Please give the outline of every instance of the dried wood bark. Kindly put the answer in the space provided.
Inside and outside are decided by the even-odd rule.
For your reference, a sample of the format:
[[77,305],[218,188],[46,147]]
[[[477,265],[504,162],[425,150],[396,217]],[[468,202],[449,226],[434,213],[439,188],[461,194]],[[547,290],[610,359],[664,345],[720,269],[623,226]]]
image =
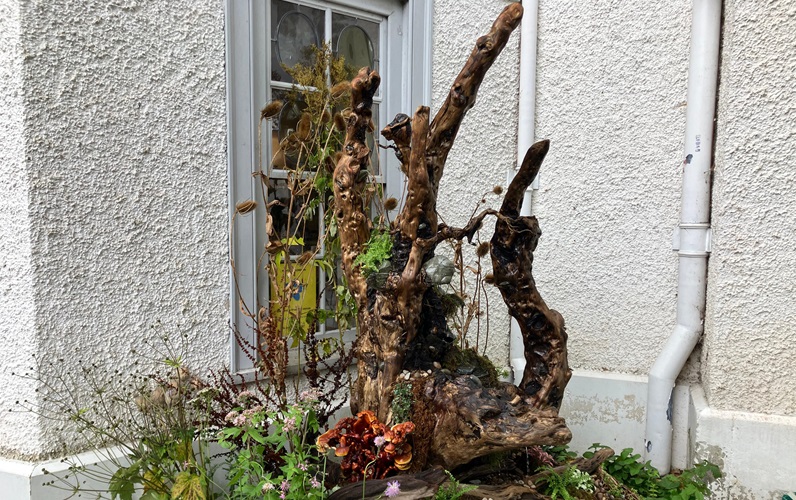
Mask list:
[[539,444],[563,444],[572,436],[556,412],[569,375],[566,359],[565,335],[562,317],[547,307],[536,290],[531,273],[532,254],[540,233],[535,218],[519,217],[519,205],[524,189],[536,174],[547,149],[547,142],[534,145],[509,189],[500,212],[486,209],[463,228],[453,228],[438,223],[436,211],[437,194],[447,157],[465,114],[474,104],[479,85],[522,17],[522,5],[514,3],[505,8],[486,35],[480,37],[437,115],[429,123],[429,108],[420,106],[411,118],[400,114],[381,133],[392,142],[408,179],[406,203],[392,226],[393,254],[389,275],[378,288],[369,285],[354,261],[362,251],[370,233],[363,197],[370,153],[365,138],[372,117],[371,102],[379,82],[378,74],[364,67],[352,82],[352,115],[348,118],[345,145],[333,172],[337,224],[341,241],[343,270],[358,307],[357,367],[358,375],[351,397],[351,411],[374,410],[381,421],[388,421],[394,383],[408,363],[407,352],[427,352],[425,343],[436,331],[426,325],[430,321],[446,329],[440,303],[423,270],[423,264],[433,255],[437,244],[446,239],[471,239],[486,216],[497,216],[498,222],[492,242],[494,278],[513,316],[519,320],[525,342],[527,365],[520,388],[506,384],[484,389],[476,379],[437,372],[426,380],[426,396],[436,414],[436,425],[430,455],[433,462],[450,468],[489,453]]
[[549,141],[541,141],[534,144],[527,152],[520,169],[510,184],[504,199],[491,243],[494,282],[500,290],[511,316],[518,321],[523,336],[526,365],[519,387],[526,395],[528,402],[537,407],[548,405],[558,408],[571,375],[567,360],[566,335],[563,317],[556,311],[548,307],[537,290],[532,274],[533,253],[536,248],[541,231],[535,216],[520,216],[520,208],[525,190],[536,176],[549,147]]

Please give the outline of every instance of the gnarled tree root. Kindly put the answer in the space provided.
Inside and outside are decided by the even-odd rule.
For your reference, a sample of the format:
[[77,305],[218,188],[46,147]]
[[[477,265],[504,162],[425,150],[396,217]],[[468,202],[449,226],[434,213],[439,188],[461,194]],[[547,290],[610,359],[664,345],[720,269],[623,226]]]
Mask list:
[[484,388],[476,377],[464,375],[451,380],[442,373],[426,382],[425,395],[431,402],[438,417],[431,448],[431,462],[450,469],[484,455],[536,445],[560,445],[570,441],[571,433],[555,408],[546,407],[538,408],[527,403],[516,386],[505,383],[495,388]]

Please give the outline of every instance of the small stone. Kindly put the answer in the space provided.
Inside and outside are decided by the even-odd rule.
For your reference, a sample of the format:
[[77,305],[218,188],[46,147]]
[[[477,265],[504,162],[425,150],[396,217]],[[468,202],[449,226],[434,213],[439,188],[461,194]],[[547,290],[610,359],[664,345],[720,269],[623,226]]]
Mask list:
[[431,375],[432,373],[432,369],[431,371],[430,369],[426,371],[427,376],[428,375]]
[[510,404],[512,405],[516,405],[520,402],[522,398],[518,395],[514,395],[516,396],[511,400]]
[[434,363],[433,361],[433,365],[435,369],[439,369],[443,366],[440,363],[435,361]]
[[407,371],[403,374],[404,381],[405,380],[409,381],[411,377],[411,373]]

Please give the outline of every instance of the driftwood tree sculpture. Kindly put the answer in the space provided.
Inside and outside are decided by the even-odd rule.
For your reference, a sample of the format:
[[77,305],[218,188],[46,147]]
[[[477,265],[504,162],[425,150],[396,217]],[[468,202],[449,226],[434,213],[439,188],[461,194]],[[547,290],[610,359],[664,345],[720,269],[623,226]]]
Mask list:
[[[451,468],[490,453],[542,444],[564,444],[572,437],[557,409],[571,373],[567,364],[566,337],[562,316],[547,307],[536,288],[532,274],[533,253],[541,233],[535,217],[519,216],[523,192],[535,177],[548,150],[548,141],[538,142],[529,149],[499,211],[486,209],[461,229],[438,223],[436,201],[447,158],[466,112],[473,106],[482,79],[522,19],[522,6],[514,2],[502,12],[486,35],[480,37],[436,116],[431,121],[428,107],[419,107],[411,118],[400,114],[381,133],[393,142],[409,184],[403,211],[392,224],[393,254],[387,279],[377,288],[369,284],[355,261],[369,239],[370,228],[365,209],[365,190],[370,153],[365,136],[371,125],[371,104],[381,79],[376,72],[364,67],[352,81],[352,113],[348,118],[344,147],[336,162],[333,175],[337,224],[341,242],[343,271],[358,307],[357,378],[351,399],[352,411],[373,410],[383,422],[389,420],[393,386],[404,369],[434,369],[447,346],[441,327],[434,319],[443,316],[423,267],[443,240],[472,239],[485,217],[494,216],[498,219],[491,243],[494,283],[500,290],[511,315],[518,321],[524,341],[527,364],[519,387],[504,383],[487,388],[473,375],[456,376],[438,369],[424,379],[422,394],[436,419],[427,461]],[[421,360],[412,353],[425,352]]]

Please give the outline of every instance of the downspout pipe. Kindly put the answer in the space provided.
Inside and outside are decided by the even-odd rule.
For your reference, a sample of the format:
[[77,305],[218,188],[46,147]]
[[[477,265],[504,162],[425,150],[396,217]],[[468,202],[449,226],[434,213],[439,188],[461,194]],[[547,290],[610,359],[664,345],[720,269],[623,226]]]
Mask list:
[[[520,29],[519,107],[518,115],[517,162],[515,167],[510,167],[507,173],[507,185],[510,183],[519,168],[526,153],[533,143],[535,136],[535,113],[537,50],[538,28],[538,0],[521,0],[524,11]],[[519,326],[512,317],[510,333],[510,361],[515,384],[521,379],[526,362],[524,354],[524,346]],[[539,187],[538,176],[525,192],[521,209],[521,215],[526,216],[531,215],[533,195],[533,191]]]
[[646,457],[662,475],[671,470],[672,442],[672,395],[676,379],[703,333],[703,324],[706,296],[707,265],[710,248],[711,173],[722,4],[721,0],[692,0],[691,42],[688,79],[681,209],[681,221],[674,237],[675,248],[678,252],[678,277],[676,313],[677,323],[670,337],[649,372],[645,447]]

